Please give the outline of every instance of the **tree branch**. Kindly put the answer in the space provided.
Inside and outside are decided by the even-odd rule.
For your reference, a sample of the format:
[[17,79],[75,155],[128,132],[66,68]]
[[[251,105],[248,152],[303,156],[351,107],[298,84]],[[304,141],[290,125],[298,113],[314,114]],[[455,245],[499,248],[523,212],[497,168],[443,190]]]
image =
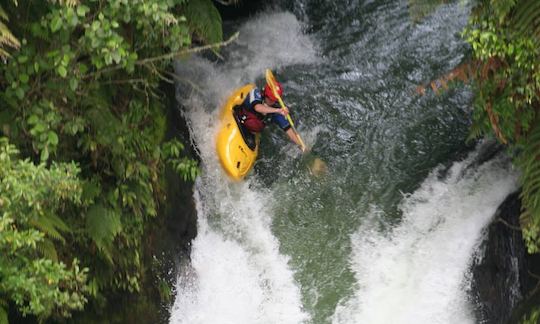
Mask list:
[[153,63],[151,63],[147,65],[144,65],[146,68],[150,70],[150,72],[156,74],[159,78],[168,83],[173,84],[174,82],[173,80],[169,79],[164,76],[160,72],[155,66]]
[[505,220],[500,217],[495,221],[501,222],[504,225],[513,230],[520,231],[521,231],[521,228],[518,226],[517,226],[510,224]]
[[204,94],[204,92],[202,88],[192,81],[188,79],[182,78],[173,73],[166,71],[165,72],[166,74],[170,76],[177,81],[181,82],[186,83],[192,87],[192,89],[196,90],[198,93],[203,94]]
[[197,53],[209,49],[213,49],[229,45],[231,43],[237,39],[239,35],[238,31],[227,40],[222,42],[215,43],[193,48],[191,48],[180,51],[159,56],[156,57],[143,59],[134,63],[137,65],[141,65],[157,61],[170,59],[178,57],[187,54]]
[[[220,42],[206,45],[198,47],[190,48],[179,51],[158,56],[149,58],[142,59],[135,62],[135,65],[144,65],[158,61],[166,60],[171,59],[182,56],[188,54],[198,53],[210,49],[214,49],[226,46],[230,44],[236,40],[239,36],[239,32],[237,32],[225,41]],[[82,78],[88,78],[97,75],[121,69],[123,68],[123,66],[117,65],[106,68],[97,71],[86,75],[86,76]]]
[[147,81],[145,79],[137,78],[135,79],[115,80],[107,81],[100,83],[103,84],[116,84],[133,83],[143,83]]

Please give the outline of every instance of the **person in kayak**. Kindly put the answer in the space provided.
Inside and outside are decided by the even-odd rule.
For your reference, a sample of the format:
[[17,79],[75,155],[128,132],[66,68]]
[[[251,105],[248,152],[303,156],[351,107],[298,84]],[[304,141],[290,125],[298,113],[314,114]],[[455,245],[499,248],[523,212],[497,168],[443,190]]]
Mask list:
[[[286,117],[289,112],[287,107],[281,108],[277,98],[267,83],[263,91],[256,87],[249,92],[242,104],[238,114],[240,121],[249,132],[254,133],[260,133],[265,127],[268,121],[275,123],[286,133],[291,141],[299,146],[302,151],[305,150]],[[276,89],[280,98],[283,92],[281,84],[276,81]]]

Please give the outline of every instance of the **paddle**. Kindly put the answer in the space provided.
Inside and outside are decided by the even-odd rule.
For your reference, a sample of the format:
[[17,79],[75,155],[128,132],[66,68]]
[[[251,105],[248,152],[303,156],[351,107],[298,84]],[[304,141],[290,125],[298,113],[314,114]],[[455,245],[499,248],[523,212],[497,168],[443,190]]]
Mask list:
[[[273,74],[270,69],[266,69],[266,74],[265,72],[266,80],[267,84],[269,85],[275,97],[277,98],[280,105],[282,109],[285,109],[285,105],[283,101],[276,88],[276,80]],[[306,150],[306,146],[296,129],[293,121],[290,116],[290,114],[286,114],[286,117],[290,124],[293,131],[297,137],[300,143],[301,149],[304,153]]]
[[[274,95],[277,99],[282,109],[286,107],[282,99],[277,90],[276,82],[277,82],[273,74],[270,69],[266,69],[265,75],[267,84],[269,85]],[[326,173],[328,169],[325,162],[316,156],[309,167],[311,173],[316,176],[320,176]],[[297,137],[301,145],[301,148],[304,153],[308,150],[307,149],[302,139],[296,129],[294,123],[291,118],[289,113],[286,116],[290,124],[293,131]]]

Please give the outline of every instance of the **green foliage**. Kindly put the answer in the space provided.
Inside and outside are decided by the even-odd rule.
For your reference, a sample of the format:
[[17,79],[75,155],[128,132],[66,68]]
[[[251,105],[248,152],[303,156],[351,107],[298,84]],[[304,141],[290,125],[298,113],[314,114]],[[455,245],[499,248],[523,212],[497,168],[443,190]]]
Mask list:
[[536,308],[538,309],[534,309],[527,317],[527,315],[523,316],[521,323],[524,324],[537,324],[540,320],[540,309]]
[[540,127],[536,126],[527,137],[522,151],[516,158],[517,164],[522,172],[521,178],[522,180],[522,203],[525,208],[522,212],[521,217],[521,222],[523,230],[523,236],[527,244],[528,249],[530,253],[539,252],[540,232],[540,141]]
[[58,254],[55,246],[53,241],[49,239],[45,238],[43,240],[37,243],[36,248],[40,255],[46,258],[56,262],[58,261]]
[[[4,224],[5,228],[17,227],[17,248],[24,259],[12,258],[2,259],[6,269],[23,263],[37,275],[55,273],[64,275],[65,280],[54,281],[52,288],[61,287],[54,305],[42,300],[43,310],[29,301],[52,297],[46,291],[38,289],[37,295],[9,298],[20,303],[20,311],[46,317],[52,314],[63,316],[85,304],[84,296],[103,298],[102,294],[138,290],[145,270],[141,260],[143,240],[148,223],[158,215],[158,210],[165,200],[163,175],[166,165],[172,166],[186,180],[193,180],[199,172],[196,162],[184,156],[182,144],[176,141],[164,142],[166,128],[164,96],[159,89],[160,82],[169,81],[166,76],[172,72],[171,59],[191,46],[192,34],[200,41],[211,43],[222,39],[221,18],[210,0],[117,0],[103,1],[52,0],[32,3],[22,12],[16,2],[1,3],[0,22],[9,22],[9,33],[22,39],[22,45],[6,64],[0,65],[0,135],[5,136],[20,149],[26,160],[3,160],[21,168],[11,181],[26,186],[11,194],[9,205],[21,216]],[[7,285],[0,284],[0,296],[6,296],[22,289],[24,283],[17,281]],[[66,299],[60,294],[69,291],[72,287],[83,294],[72,293],[74,299]],[[2,192],[0,209],[8,203]],[[90,270],[78,270],[78,264],[78,260]],[[2,165],[0,175],[4,177],[6,168]],[[69,268],[61,265],[68,261],[73,265]],[[0,24],[0,33],[8,27]],[[50,174],[47,178],[39,178],[44,173]]]
[[[74,164],[54,164],[48,169],[44,164],[36,165],[30,162],[17,159],[18,151],[4,138],[0,138],[0,193],[0,271],[0,285],[1,297],[14,302],[23,315],[31,314],[43,318],[53,315],[68,317],[72,311],[82,309],[86,301],[86,278],[88,269],[80,269],[77,259],[72,259],[70,269],[56,256],[54,243],[46,237],[56,239],[62,238],[59,231],[67,232],[70,230],[57,214],[71,204],[80,204],[80,184],[77,177],[79,171]],[[5,305],[0,303],[0,319],[5,316]]]
[[220,15],[211,0],[192,0],[187,3],[185,10],[185,13],[191,27],[194,31],[198,38],[207,43],[216,43],[222,41],[222,24]]
[[0,304],[0,324],[8,324],[8,315],[6,309],[5,310],[4,305]]
[[113,262],[111,254],[112,246],[115,236],[122,231],[122,226],[119,214],[107,208],[100,204],[95,204],[88,210],[86,221],[86,227],[89,235],[96,245],[108,260],[109,262]]
[[522,171],[521,182],[523,186],[522,193],[523,210],[521,220],[525,240],[530,253],[540,252],[540,155],[538,150],[540,143],[540,129],[538,112],[540,108],[540,49],[538,45],[540,40],[540,2],[528,0],[502,0],[490,1],[484,0],[474,9],[469,26],[463,34],[472,47],[475,57],[481,64],[476,68],[475,86],[477,95],[475,101],[473,132],[477,135],[493,133],[500,141],[516,149],[515,161]]
[[[525,38],[532,36],[531,39],[537,48],[540,44],[540,2],[533,0],[524,0],[519,3],[519,6],[516,7],[515,12],[512,17],[511,25],[513,26],[513,31],[516,35],[516,37]],[[513,3],[509,1],[508,6],[510,7]]]
[[169,162],[175,172],[176,172],[186,181],[194,181],[196,177],[200,174],[200,170],[196,162],[192,160],[185,157],[181,157],[181,153],[184,148],[183,144],[175,140],[171,140],[163,145],[162,151],[163,151],[165,159]]
[[4,23],[9,21],[9,17],[0,4],[0,58],[4,59],[4,60],[11,56],[9,54],[3,47],[10,47],[16,49],[20,48],[20,41],[16,38]]

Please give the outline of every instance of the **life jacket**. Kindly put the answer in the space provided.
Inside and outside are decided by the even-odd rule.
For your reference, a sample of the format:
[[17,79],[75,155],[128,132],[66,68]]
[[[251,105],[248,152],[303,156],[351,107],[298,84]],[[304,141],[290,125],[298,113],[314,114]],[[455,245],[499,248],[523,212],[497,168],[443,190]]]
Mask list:
[[249,93],[237,113],[239,118],[240,123],[250,132],[255,133],[260,133],[265,128],[266,124],[264,121],[265,116],[257,112],[256,112],[254,108],[256,104],[263,104],[263,96],[261,92],[258,88],[253,88]]
[[262,132],[266,125],[263,119],[264,117],[260,116],[260,114],[253,112],[246,108],[242,107],[239,112],[239,117],[240,121],[245,128],[249,131],[253,133],[258,133]]

